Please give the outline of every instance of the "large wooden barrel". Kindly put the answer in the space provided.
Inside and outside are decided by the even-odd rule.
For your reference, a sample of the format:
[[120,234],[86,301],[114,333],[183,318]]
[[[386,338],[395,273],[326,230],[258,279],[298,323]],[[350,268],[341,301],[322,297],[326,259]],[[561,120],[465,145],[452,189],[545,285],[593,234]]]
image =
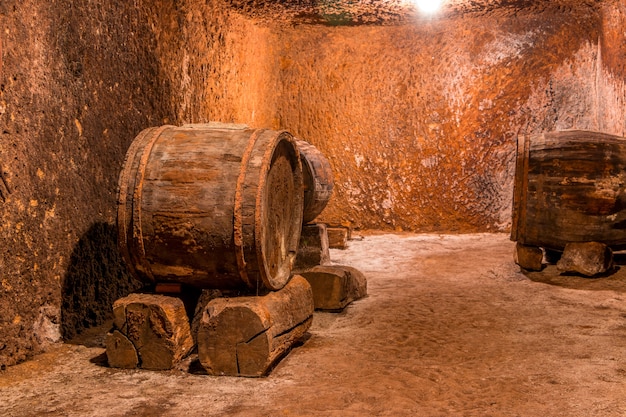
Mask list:
[[201,288],[244,289],[260,292],[281,289],[289,280],[298,245],[302,221],[303,199],[302,169],[294,138],[288,132],[249,128],[239,125],[208,124],[206,125],[164,126],[146,129],[137,136],[129,148],[119,182],[118,209],[119,246],[126,261],[141,279],[148,282],[173,282]]
[[313,221],[324,209],[328,203],[332,194],[334,183],[332,169],[328,160],[318,149],[309,143],[303,140],[297,140],[296,143],[299,150],[303,172],[304,192],[304,205],[303,222],[306,223]]
[[602,242],[615,249],[626,248],[626,138],[590,131],[570,130],[519,137],[515,181],[513,217],[511,239],[520,243],[552,249],[562,250],[568,242]]

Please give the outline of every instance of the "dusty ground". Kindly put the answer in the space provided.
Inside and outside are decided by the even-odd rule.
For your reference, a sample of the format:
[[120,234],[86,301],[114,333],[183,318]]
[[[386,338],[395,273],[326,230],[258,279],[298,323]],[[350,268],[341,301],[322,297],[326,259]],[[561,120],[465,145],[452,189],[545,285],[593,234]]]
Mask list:
[[166,372],[114,370],[105,366],[101,344],[103,328],[76,344],[62,344],[50,352],[0,373],[1,415],[8,416],[323,416],[626,416],[626,273],[624,269],[607,278],[558,277],[553,267],[526,277],[512,262],[513,244],[506,235],[487,234],[450,236],[366,234],[363,240],[352,241],[349,250],[332,252],[333,261],[358,267],[368,276],[369,296],[351,305],[342,314],[316,313],[308,340],[291,352],[267,378],[255,379],[206,376],[191,362],[189,373],[182,370]]

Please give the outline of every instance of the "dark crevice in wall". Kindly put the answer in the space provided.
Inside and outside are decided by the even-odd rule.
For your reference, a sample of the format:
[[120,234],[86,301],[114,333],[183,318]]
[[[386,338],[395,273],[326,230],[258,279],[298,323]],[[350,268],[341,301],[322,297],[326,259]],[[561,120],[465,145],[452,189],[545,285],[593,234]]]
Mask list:
[[7,180],[7,173],[4,171],[0,171],[0,199],[4,202],[5,202],[11,192],[11,188]]
[[117,248],[117,227],[107,223],[95,223],[80,239],[72,252],[67,272],[64,278],[62,287],[61,326],[62,339],[69,340],[87,328],[99,325],[112,317],[112,306],[114,301],[140,288],[142,284],[129,273]]

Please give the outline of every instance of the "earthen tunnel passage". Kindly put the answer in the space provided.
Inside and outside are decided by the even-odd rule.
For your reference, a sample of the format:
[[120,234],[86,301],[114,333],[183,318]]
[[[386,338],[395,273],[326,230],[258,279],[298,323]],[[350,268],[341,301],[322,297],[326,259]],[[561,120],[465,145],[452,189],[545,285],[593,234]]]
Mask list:
[[[145,415],[171,405],[171,415],[264,415],[254,404],[270,412],[303,415],[556,415],[622,415],[626,406],[620,388],[624,382],[623,280],[620,274],[592,281],[556,273],[522,275],[514,264],[510,239],[518,137],[572,129],[626,136],[626,5],[620,0],[447,0],[437,14],[423,15],[410,0],[368,1],[236,1],[232,0],[76,1],[5,0],[0,3],[0,204],[2,211],[0,271],[0,391],[7,394],[11,415],[70,414],[72,395],[64,396],[53,388],[63,378],[107,394],[94,403],[81,399],[76,414]],[[290,132],[296,139],[309,141],[329,159],[334,177],[334,195],[316,221],[348,227],[364,240],[354,240],[346,251],[334,250],[330,257],[361,269],[368,278],[368,296],[337,316],[316,313],[308,340],[267,379],[234,386],[222,381],[208,396],[219,399],[213,412],[183,405],[190,394],[178,389],[181,400],[169,399],[160,391],[173,380],[142,373],[144,378],[155,378],[155,388],[132,392],[135,398],[121,401],[119,393],[134,383],[132,374],[110,374],[98,361],[113,302],[144,285],[132,276],[119,253],[116,228],[118,180],[129,145],[143,128],[219,122]],[[326,402],[287,400],[304,392],[304,384],[317,387]],[[193,374],[181,378],[186,389],[202,388],[212,377]],[[125,380],[106,388],[91,381],[112,375]],[[380,394],[367,381],[369,368],[381,380]],[[34,405],[36,398],[61,398],[57,406]],[[316,367],[306,355],[330,355]],[[533,355],[551,366],[547,371],[528,358]],[[38,386],[29,370],[36,368],[43,376]],[[268,385],[296,384],[282,393]],[[541,394],[533,409],[524,402]],[[64,361],[86,364],[65,369]],[[229,400],[218,393],[237,391]],[[156,401],[138,401],[144,394]],[[484,351],[477,347],[490,337]],[[262,389],[272,392],[262,400]],[[537,312],[555,312],[546,318]],[[498,403],[496,391],[505,392]]]

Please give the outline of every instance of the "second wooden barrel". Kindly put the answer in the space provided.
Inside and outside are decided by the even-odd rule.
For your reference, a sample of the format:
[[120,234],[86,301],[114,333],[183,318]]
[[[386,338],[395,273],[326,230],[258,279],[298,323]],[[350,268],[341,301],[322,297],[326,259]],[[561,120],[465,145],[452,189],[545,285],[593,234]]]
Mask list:
[[334,185],[333,173],[328,159],[315,147],[309,143],[303,140],[297,140],[296,143],[299,150],[303,170],[304,192],[304,205],[303,222],[306,223],[313,221],[325,208],[331,197]]
[[207,124],[207,125],[164,126],[146,129],[137,136],[129,148],[119,181],[118,212],[119,246],[126,261],[141,279],[147,282],[175,282],[200,288],[239,289],[260,292],[281,289],[289,280],[298,245],[302,221],[303,203],[302,168],[294,138],[288,132],[248,128],[242,125]]
[[515,180],[513,219],[511,239],[520,243],[552,249],[562,250],[568,242],[600,242],[617,249],[626,248],[626,138],[593,131],[569,130],[541,134],[520,136],[518,140],[517,161]]

